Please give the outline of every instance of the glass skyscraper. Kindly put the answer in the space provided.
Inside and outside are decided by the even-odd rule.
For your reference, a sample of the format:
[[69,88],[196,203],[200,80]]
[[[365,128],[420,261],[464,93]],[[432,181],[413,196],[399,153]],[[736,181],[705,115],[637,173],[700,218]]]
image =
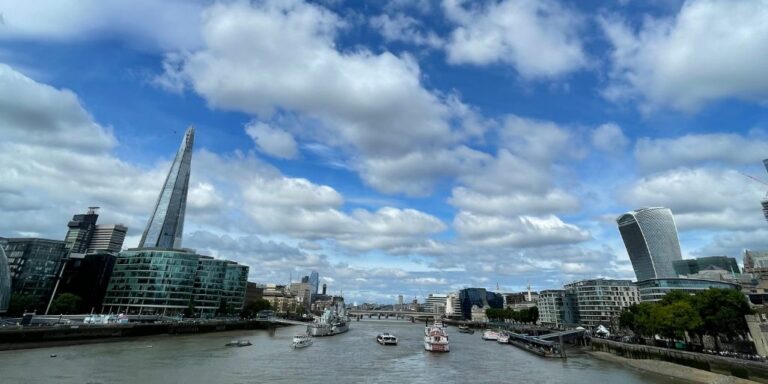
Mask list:
[[310,274],[308,280],[310,288],[311,294],[313,295],[318,293],[319,283],[319,273],[313,270]]
[[184,138],[171,167],[157,201],[151,217],[139,243],[139,248],[181,248],[185,211],[191,167],[191,160],[194,137],[194,128],[190,127],[186,132]]
[[629,256],[638,281],[663,277],[677,277],[673,263],[678,260],[682,260],[681,252],[676,227],[671,210],[659,207],[645,208],[626,213],[617,218],[617,224]]

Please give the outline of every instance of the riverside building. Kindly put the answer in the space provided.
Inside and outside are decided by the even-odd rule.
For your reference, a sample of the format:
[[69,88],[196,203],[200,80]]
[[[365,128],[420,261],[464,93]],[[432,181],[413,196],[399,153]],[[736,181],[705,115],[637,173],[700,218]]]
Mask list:
[[676,226],[670,209],[658,207],[653,208],[644,208],[626,213],[617,218],[617,224],[638,281],[656,278],[669,277],[677,277],[674,267],[674,262],[682,259]]
[[678,276],[684,276],[693,275],[706,270],[710,270],[714,268],[726,271],[734,276],[740,274],[740,270],[735,258],[723,256],[711,256],[692,259],[686,259],[674,261],[673,264],[675,271]]
[[564,286],[567,295],[573,298],[574,317],[575,322],[587,326],[610,325],[615,322],[623,309],[639,302],[638,288],[630,280],[596,279],[591,279],[572,283]]
[[4,249],[5,245],[1,238],[0,241],[0,314],[5,313],[8,309],[10,301],[11,291],[11,281],[8,261]]
[[574,314],[573,295],[569,295],[565,290],[545,290],[540,292],[536,300],[536,304],[539,312],[539,323],[545,325],[557,328],[570,324],[575,324]]
[[639,297],[641,302],[655,302],[660,300],[668,293],[674,290],[686,292],[692,294],[712,288],[733,289],[738,290],[742,289],[740,285],[732,282],[689,278],[660,278],[658,279],[649,279],[635,283],[638,289]]

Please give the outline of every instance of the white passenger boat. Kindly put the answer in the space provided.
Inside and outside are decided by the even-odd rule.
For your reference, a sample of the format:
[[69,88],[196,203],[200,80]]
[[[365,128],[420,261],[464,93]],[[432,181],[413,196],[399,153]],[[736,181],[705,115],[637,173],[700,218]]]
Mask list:
[[435,319],[433,324],[425,327],[424,346],[426,351],[437,352],[450,352],[448,336],[441,320]]
[[398,340],[397,339],[394,335],[388,333],[385,333],[377,335],[377,342],[382,345],[397,345]]
[[491,330],[487,330],[483,332],[482,339],[485,340],[497,340],[499,336],[499,332]]
[[498,335],[497,342],[503,344],[507,344],[509,343],[510,335],[504,332],[503,332]]
[[307,334],[302,334],[304,335],[295,335],[293,338],[293,342],[292,344],[293,348],[304,348],[309,346],[313,344],[313,338],[312,336]]

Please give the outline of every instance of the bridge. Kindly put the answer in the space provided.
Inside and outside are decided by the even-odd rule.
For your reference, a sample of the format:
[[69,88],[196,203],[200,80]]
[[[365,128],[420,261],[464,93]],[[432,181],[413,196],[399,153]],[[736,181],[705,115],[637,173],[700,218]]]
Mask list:
[[570,340],[579,339],[584,336],[583,335],[585,331],[584,329],[577,329],[573,330],[569,330],[560,332],[551,333],[544,335],[538,336],[538,339],[542,340],[555,341],[559,340],[562,336],[562,340],[566,341]]
[[351,317],[361,318],[366,316],[370,318],[376,317],[381,318],[388,318],[392,317],[397,318],[430,319],[438,315],[432,313],[412,311],[379,310],[349,310],[347,314]]

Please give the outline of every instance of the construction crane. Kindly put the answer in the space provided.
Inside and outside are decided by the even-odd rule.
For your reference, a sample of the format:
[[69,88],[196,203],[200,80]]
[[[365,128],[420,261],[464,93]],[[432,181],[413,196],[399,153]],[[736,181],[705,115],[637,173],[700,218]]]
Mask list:
[[[762,211],[767,222],[768,220],[768,191],[761,201]],[[743,172],[740,172],[742,175],[762,184],[768,186],[768,182],[762,180],[750,175]],[[768,159],[762,161],[766,167],[767,172],[768,170]]]

